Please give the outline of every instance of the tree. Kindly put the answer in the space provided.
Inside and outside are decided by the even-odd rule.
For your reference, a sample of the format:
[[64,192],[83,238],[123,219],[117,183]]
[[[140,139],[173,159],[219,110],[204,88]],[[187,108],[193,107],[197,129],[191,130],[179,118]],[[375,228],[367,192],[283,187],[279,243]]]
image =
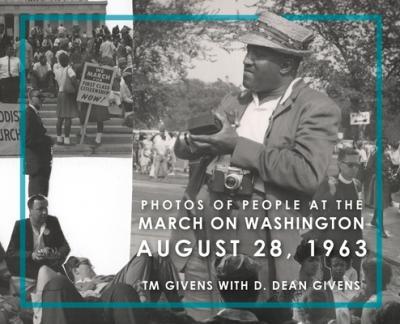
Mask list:
[[[158,123],[163,114],[166,106],[167,95],[164,84],[174,82],[185,77],[187,70],[191,66],[193,58],[203,55],[207,57],[200,40],[204,23],[199,23],[176,21],[143,21],[133,20],[133,49],[134,83],[134,100],[135,118],[134,123],[144,123],[149,127]],[[196,12],[202,12],[202,0],[176,0],[166,1],[144,0],[133,0],[132,5],[134,15],[151,14],[177,14],[186,15]]]
[[206,83],[200,80],[194,79],[187,79],[171,84],[166,84],[164,87],[166,94],[164,121],[168,129],[181,130],[185,130],[188,117],[194,117],[216,109],[223,97],[230,93],[238,92],[240,90],[237,87],[230,83],[225,82],[221,80],[211,83]]

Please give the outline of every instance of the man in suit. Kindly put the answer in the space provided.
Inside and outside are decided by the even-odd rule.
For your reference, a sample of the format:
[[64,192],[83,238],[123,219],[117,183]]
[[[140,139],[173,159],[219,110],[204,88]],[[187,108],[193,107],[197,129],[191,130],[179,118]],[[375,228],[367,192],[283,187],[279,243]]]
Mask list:
[[2,57],[6,55],[6,50],[8,46],[12,45],[12,43],[11,39],[7,36],[5,28],[5,25],[2,23],[0,23],[0,57]]
[[31,90],[29,93],[29,103],[26,112],[26,160],[25,171],[29,176],[28,194],[31,196],[35,194],[41,194],[48,197],[49,185],[49,181],[51,173],[52,157],[52,147],[53,143],[51,137],[46,134],[46,129],[43,125],[39,114],[42,104],[42,98],[39,90]]
[[12,45],[9,45],[6,49],[5,57],[0,57],[0,83],[1,101],[9,103],[17,103],[19,96],[19,86],[20,64],[20,59],[15,56],[15,51]]
[[8,290],[9,286],[10,273],[7,266],[5,258],[5,252],[3,247],[1,243],[0,244],[0,295],[4,293]]
[[[263,11],[251,32],[240,39],[247,44],[247,54],[244,60],[243,84],[247,90],[238,95],[229,95],[223,99],[217,111],[222,124],[221,130],[213,135],[183,135],[176,141],[175,150],[177,157],[192,160],[200,158],[199,169],[193,173],[185,193],[186,199],[203,200],[204,210],[194,210],[197,217],[202,217],[206,224],[204,231],[172,231],[171,243],[187,238],[194,244],[199,237],[215,242],[217,238],[227,241],[235,239],[240,242],[236,252],[253,256],[260,245],[255,245],[256,240],[264,240],[266,256],[257,258],[261,266],[258,276],[266,289],[260,293],[259,301],[276,300],[280,290],[271,290],[272,281],[293,281],[298,277],[299,267],[292,257],[302,239],[297,228],[279,228],[249,230],[244,222],[244,215],[262,220],[267,216],[273,225],[275,219],[288,220],[299,218],[307,214],[308,203],[324,178],[329,166],[337,136],[340,114],[339,108],[329,97],[308,87],[302,79],[296,76],[301,59],[312,52],[307,48],[313,38],[313,33],[301,26],[274,14]],[[189,259],[172,253],[177,269],[184,272],[187,280],[208,277],[213,280],[215,276],[210,272],[213,257],[203,259],[195,252]],[[241,196],[226,183],[227,167],[235,167],[252,174],[252,194]],[[292,208],[295,200],[300,201],[301,210],[281,207],[267,210],[246,208],[243,212],[243,200],[261,204],[265,199],[274,204],[287,201]],[[209,224],[211,219],[218,216],[236,218],[238,229],[229,231],[213,230]],[[220,300],[216,293],[189,291],[184,300]],[[212,208],[212,202],[218,200],[235,200],[236,209],[218,211]],[[215,191],[216,172],[219,166],[223,171],[222,186],[225,192]],[[282,251],[281,256],[269,257],[271,242],[281,243]],[[211,314],[197,314],[191,313],[199,319]],[[232,248],[227,252],[232,253]]]
[[[334,244],[334,248],[339,250],[346,240],[346,245],[351,251],[349,262],[351,265],[346,273],[347,280],[355,281],[360,278],[360,272],[362,257],[356,255],[363,252],[366,247],[364,244],[362,229],[353,227],[356,222],[361,222],[362,214],[357,202],[361,199],[362,186],[360,181],[356,178],[361,165],[358,153],[354,148],[344,148],[339,150],[337,161],[339,173],[337,176],[326,178],[319,188],[313,198],[315,201],[325,201],[325,208],[320,207],[318,210],[314,210],[310,213],[314,218],[327,217],[334,217],[338,223],[341,218],[348,219],[352,226],[345,230],[337,226],[334,228],[328,228],[324,230],[319,230],[315,229],[305,234],[305,237],[323,242],[330,239]],[[329,280],[330,273],[324,268],[324,279]],[[339,201],[343,202],[339,209],[337,202]],[[345,201],[350,205],[344,207]]]
[[[64,272],[62,266],[66,258],[70,251],[70,249],[57,218],[53,216],[48,215],[48,200],[42,195],[33,195],[28,199],[29,219],[16,221],[8,247],[6,254],[6,260],[10,271],[13,276],[20,276],[20,256],[22,252],[25,257],[26,263],[26,278],[36,279],[40,268],[45,265],[57,272]],[[21,226],[25,226],[26,240],[26,244],[25,248],[20,246],[20,230]]]

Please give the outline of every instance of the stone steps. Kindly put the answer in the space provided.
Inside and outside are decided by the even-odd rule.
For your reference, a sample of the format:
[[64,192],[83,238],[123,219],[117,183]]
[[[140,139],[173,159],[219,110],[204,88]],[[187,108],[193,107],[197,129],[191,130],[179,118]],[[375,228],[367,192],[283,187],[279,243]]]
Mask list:
[[[89,123],[87,127],[87,135],[83,145],[79,144],[80,138],[76,135],[80,133],[80,123],[78,118],[74,118],[72,121],[71,138],[71,145],[55,145],[53,151],[56,156],[132,156],[132,130],[122,124],[124,120],[118,116],[115,116],[104,122],[104,130],[101,145],[95,145],[95,138],[97,130],[97,127],[96,123]],[[56,139],[56,125],[57,121],[56,112],[57,105],[55,100],[46,99],[40,112],[40,115],[43,123],[47,130],[48,135]]]
[[[120,118],[112,118],[104,122],[104,125],[111,126],[112,126],[117,130],[122,127],[123,128],[127,129],[130,134],[131,130],[125,126],[122,125],[124,119]],[[57,120],[56,116],[52,117],[43,117],[41,113],[41,118],[43,123],[46,125],[51,126],[55,126],[57,122]],[[80,123],[79,118],[75,118],[72,120],[73,124],[78,124]],[[96,123],[90,122],[89,121],[88,127],[92,125],[96,125]]]
[[[125,134],[130,136],[132,134],[132,130],[124,126],[118,125],[111,125],[107,122],[105,122],[104,125],[104,134]],[[56,132],[56,122],[52,121],[49,123],[43,123],[48,131],[49,134],[55,134]],[[72,133],[77,133],[79,132],[81,127],[79,123],[79,121],[74,119],[72,122]],[[96,123],[91,123],[87,125],[87,133],[96,133],[97,127]]]
[[[79,144],[74,144],[69,146],[63,145],[55,145],[53,148],[53,154],[58,157],[69,156],[109,156],[128,157],[132,156],[132,144],[103,144],[103,143],[99,146],[92,145],[86,144],[81,145]],[[71,140],[72,143],[76,143],[73,138]]]
[[[102,144],[127,144],[132,145],[132,135],[124,134],[113,134],[103,133],[102,138]],[[94,131],[93,133],[89,133],[85,136],[85,140],[84,142],[91,145],[95,144],[95,140],[96,134]],[[77,133],[72,132],[70,137],[74,144],[75,143],[79,143],[81,137],[77,135]],[[47,132],[47,134],[51,136],[54,140],[55,142],[56,138],[56,134]]]

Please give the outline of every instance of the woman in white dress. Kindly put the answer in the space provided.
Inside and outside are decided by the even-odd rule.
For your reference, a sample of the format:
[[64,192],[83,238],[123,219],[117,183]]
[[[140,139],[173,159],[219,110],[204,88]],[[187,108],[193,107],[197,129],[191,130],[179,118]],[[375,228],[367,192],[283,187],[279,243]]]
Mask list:
[[[69,59],[68,55],[61,52],[58,58],[59,62],[54,65],[53,69],[59,89],[57,103],[57,144],[61,145],[63,144],[70,145],[70,135],[72,123],[72,118],[75,118],[79,116],[76,99],[77,82],[76,75],[69,63]],[[64,139],[62,136],[62,127],[64,123]]]

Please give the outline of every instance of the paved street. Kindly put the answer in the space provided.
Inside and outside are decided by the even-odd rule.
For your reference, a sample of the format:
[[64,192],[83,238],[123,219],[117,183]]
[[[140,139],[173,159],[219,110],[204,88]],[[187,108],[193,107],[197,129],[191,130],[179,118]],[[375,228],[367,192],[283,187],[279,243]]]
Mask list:
[[[389,231],[392,236],[388,238],[382,239],[383,256],[390,261],[395,263],[400,266],[400,252],[399,248],[400,244],[400,214],[398,210],[393,207],[389,207],[384,212],[384,224],[385,230]],[[371,250],[376,251],[376,244],[377,240],[376,229],[373,227],[369,227],[367,226],[364,231],[364,236],[367,241],[369,246]],[[372,209],[368,209],[363,213],[367,223],[372,219],[373,213]]]

